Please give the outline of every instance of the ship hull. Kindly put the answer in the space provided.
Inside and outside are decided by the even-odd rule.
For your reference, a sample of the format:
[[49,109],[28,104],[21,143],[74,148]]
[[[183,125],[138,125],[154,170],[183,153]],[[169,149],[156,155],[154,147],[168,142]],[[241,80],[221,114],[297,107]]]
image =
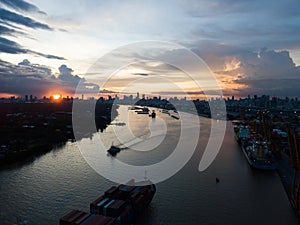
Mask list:
[[133,223],[139,216],[148,206],[151,202],[153,198],[156,191],[156,188],[154,184],[150,183],[144,186],[138,186],[143,184],[135,183],[134,186],[126,185],[120,185],[117,187],[113,187],[106,191],[105,194],[95,201],[90,204],[90,213],[110,217],[115,218],[115,224],[122,225],[129,225]]
[[248,162],[251,167],[259,170],[265,170],[269,171],[276,170],[277,168],[277,164],[273,162],[269,164],[267,164],[263,162],[259,161],[255,161],[251,160],[243,144],[244,143],[240,141],[240,146]]
[[90,225],[131,225],[135,223],[138,218],[151,202],[153,198],[156,191],[156,186],[149,181],[144,181],[136,183],[134,181],[130,181],[127,185],[119,185],[118,187],[114,186],[109,189],[101,196],[90,204],[90,213],[82,212],[84,211],[74,210],[70,212],[60,219],[60,225],[83,225],[81,224]]
[[[257,150],[258,146],[256,141],[253,140],[249,133],[249,129],[245,126],[238,126],[234,127],[234,135],[235,139],[239,145],[248,162],[251,167],[256,169],[263,170],[274,170],[277,168],[277,164],[276,164],[272,155],[266,156],[258,156],[257,154]],[[264,154],[269,151],[268,150],[266,146],[264,147],[266,149]]]

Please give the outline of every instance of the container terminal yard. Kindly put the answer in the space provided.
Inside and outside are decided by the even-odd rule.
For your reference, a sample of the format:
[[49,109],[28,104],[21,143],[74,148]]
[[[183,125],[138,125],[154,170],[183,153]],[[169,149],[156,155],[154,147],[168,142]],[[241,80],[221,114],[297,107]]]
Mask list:
[[[232,123],[248,127],[252,138],[259,141],[268,144],[268,149],[275,158],[276,165],[276,169],[281,179],[283,185],[293,207],[298,215],[300,215],[300,144],[300,127],[299,104],[298,99],[282,99],[274,98],[270,99],[266,96],[259,97],[261,98],[245,99],[240,101],[233,101],[229,100],[230,104],[227,104],[229,114],[234,115],[237,120]],[[248,101],[248,105],[244,103]]]

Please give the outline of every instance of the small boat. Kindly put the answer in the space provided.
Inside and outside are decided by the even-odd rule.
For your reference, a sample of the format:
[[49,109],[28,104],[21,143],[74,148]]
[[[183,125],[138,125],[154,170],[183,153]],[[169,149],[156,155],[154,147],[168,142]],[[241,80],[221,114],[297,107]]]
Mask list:
[[171,115],[172,118],[179,120],[179,117],[175,115]]
[[113,145],[106,151],[111,155],[114,156],[122,150],[118,147]]
[[136,114],[149,114],[149,110],[150,111],[147,107],[143,107],[141,110],[138,110],[134,111],[138,113]]
[[167,109],[163,109],[161,112],[166,114],[170,114],[168,110]]
[[151,114],[149,114],[150,117],[155,118],[156,116],[155,110],[153,110]]
[[120,126],[125,126],[127,124],[123,122],[117,122],[115,123],[111,123],[111,125]]

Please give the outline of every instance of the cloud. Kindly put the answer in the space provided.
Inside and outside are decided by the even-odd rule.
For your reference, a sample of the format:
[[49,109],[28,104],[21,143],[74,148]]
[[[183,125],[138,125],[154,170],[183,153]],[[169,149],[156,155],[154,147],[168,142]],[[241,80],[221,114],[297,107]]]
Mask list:
[[77,84],[80,80],[81,79],[80,77],[76,75],[72,75],[73,71],[70,67],[69,69],[66,65],[62,65],[59,67],[59,71],[60,73],[58,77],[59,79],[66,82],[75,83]]
[[206,94],[202,91],[187,91],[189,92],[181,91],[161,91],[157,92],[152,92],[152,94],[157,95],[162,95],[177,96],[183,96],[198,95],[202,95]]
[[17,65],[12,64],[1,60],[0,63],[0,84],[1,92],[21,95],[28,94],[33,94],[37,95],[39,93],[44,93],[48,91],[53,87],[57,86],[57,83],[54,77],[51,76],[51,70],[48,68],[43,66],[31,64],[28,60],[24,60],[24,61]]
[[215,73],[217,77],[223,85],[223,93],[227,95],[236,94],[242,96],[246,96],[249,94],[266,94],[278,96],[300,96],[300,67],[295,64],[288,51],[285,50],[281,51],[269,50],[264,48],[259,51],[254,51],[249,49],[227,46],[223,46],[223,48],[212,48],[212,54],[205,55],[205,51],[201,55]]
[[279,96],[283,97],[288,96],[295,97],[299,97],[300,95],[299,86],[300,88],[300,78],[283,78],[279,80],[268,78],[265,78],[261,79],[238,79],[234,81],[235,83],[242,84],[246,84],[246,87],[242,89],[236,89],[236,90],[239,94],[240,95],[245,96],[249,94],[256,94],[261,95],[265,94],[275,96]]
[[0,37],[0,50],[1,52],[13,54],[26,53],[26,50],[22,48],[19,44],[6,38]]
[[113,94],[117,92],[115,92],[110,90],[104,89],[102,90],[100,90],[99,93],[106,94]]
[[300,67],[297,67],[290,56],[288,51],[278,51],[262,49],[258,54],[249,55],[246,57],[240,57],[241,62],[239,67],[235,70],[242,75],[233,81],[238,84],[244,84],[247,88],[238,91],[243,92],[255,92],[259,94],[267,94],[283,96],[300,96]]
[[51,59],[65,60],[65,58],[53,55],[40,53],[38,52],[29,50],[24,48],[17,43],[6,38],[0,37],[0,52],[8,53],[13,54],[30,54],[40,56]]
[[30,64],[29,60],[25,59],[23,61],[18,64],[18,65],[25,66],[30,66]]
[[147,73],[133,73],[133,75],[142,76],[149,76],[149,74]]
[[[0,52],[12,54],[30,54],[50,59],[65,60],[65,58],[58,56],[39,52],[30,50],[25,48],[16,42],[2,36],[14,36],[12,37],[26,36],[27,34],[18,30],[22,28],[16,27],[19,25],[29,28],[34,29],[41,29],[51,31],[55,31],[50,26],[44,23],[39,22],[31,18],[22,15],[18,13],[13,12],[3,8],[0,8],[0,25],[0,42]],[[37,12],[42,13],[37,7],[30,3],[20,0],[8,1],[10,0],[0,0],[0,4],[7,6],[14,9],[18,11],[33,12]]]
[[15,10],[20,11],[33,12],[37,12],[45,14],[45,13],[39,10],[39,8],[32,4],[22,0],[0,0],[0,4],[1,3]]
[[4,61],[0,60],[0,89],[2,93],[8,93],[20,95],[32,94],[41,97],[45,95],[49,95],[53,91],[59,92],[65,94],[73,95],[76,89],[79,82],[82,82],[81,88],[78,91],[78,93],[94,93],[99,90],[99,86],[93,83],[89,83],[77,76],[72,74],[73,70],[65,65],[63,65],[59,68],[60,72],[57,78],[52,72],[51,69],[46,66],[31,63],[26,59],[17,65]]
[[54,30],[51,28],[46,24],[38,22],[28,17],[23,16],[23,15],[12,12],[2,8],[0,8],[0,19],[4,21],[10,22],[25,26],[30,28],[37,29],[37,28],[41,29],[50,30]]
[[28,50],[27,51],[27,52],[32,54],[35,55],[41,56],[45,58],[52,59],[63,60],[67,60],[63,57],[62,57],[54,55],[48,54],[44,54],[39,52]]
[[[61,65],[59,68],[59,72],[58,80],[65,86],[69,88],[69,91],[67,92],[75,93],[75,90],[77,94],[83,94],[94,93],[92,94],[98,93],[100,88],[99,85],[90,82],[86,82],[84,78],[81,78],[77,75],[73,75],[73,69],[69,68],[65,65]],[[80,84],[80,85],[77,84],[81,83]]]
[[182,0],[181,4],[191,22],[189,34],[193,42],[201,40],[209,40],[218,43],[224,43],[230,45],[237,45],[246,47],[259,48],[266,46],[273,49],[283,49],[300,48],[299,40],[300,36],[300,13],[299,15],[300,7],[298,0],[281,0],[275,1],[270,5],[270,0],[246,0],[244,1],[230,0],[198,1],[196,0]]
[[0,35],[15,36],[15,34],[25,34],[19,31],[17,31],[14,29],[9,28],[5,26],[0,25]]

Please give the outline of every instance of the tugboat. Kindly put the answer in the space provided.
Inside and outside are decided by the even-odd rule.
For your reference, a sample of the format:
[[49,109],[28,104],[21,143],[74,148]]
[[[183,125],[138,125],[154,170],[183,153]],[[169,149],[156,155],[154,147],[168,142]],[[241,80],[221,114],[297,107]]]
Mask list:
[[152,118],[155,118],[156,116],[155,110],[153,110],[151,114],[148,115]]
[[110,155],[114,156],[118,155],[116,154],[119,153],[121,150],[119,147],[112,145],[111,146],[107,151]]
[[83,224],[88,225],[128,225],[135,224],[136,220],[147,207],[151,202],[156,191],[155,185],[148,180],[136,183],[132,180],[129,184],[122,184],[118,186],[114,186],[109,189],[101,196],[91,203],[90,204],[90,214],[82,211],[76,210],[71,211],[60,219],[60,225],[79,225]]
[[256,169],[265,170],[275,170],[277,167],[277,163],[275,162],[275,158],[271,151],[269,150],[267,142],[255,139],[254,138],[250,136],[249,128],[247,126],[241,125],[234,128],[235,134],[236,139],[240,146],[250,166]]

